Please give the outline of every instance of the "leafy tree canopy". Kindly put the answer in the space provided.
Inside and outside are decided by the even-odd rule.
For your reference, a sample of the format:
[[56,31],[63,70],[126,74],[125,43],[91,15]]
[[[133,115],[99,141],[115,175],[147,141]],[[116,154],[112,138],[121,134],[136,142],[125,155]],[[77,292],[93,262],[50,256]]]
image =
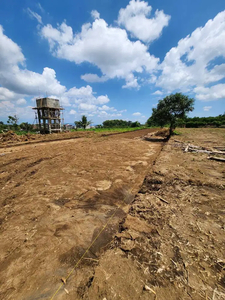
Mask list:
[[172,131],[176,128],[176,124],[178,119],[180,120],[185,118],[187,113],[194,110],[194,99],[180,93],[175,93],[177,94],[172,94],[159,101],[157,107],[152,109],[152,116],[148,119],[147,124],[163,126],[169,124],[170,128],[170,134],[172,134]]
[[90,125],[92,122],[87,120],[87,117],[84,115],[83,115],[80,121],[76,121],[74,122],[76,127],[77,128],[81,128],[86,129],[86,127]]
[[17,126],[17,125],[19,118],[15,115],[13,116],[8,116],[7,124],[8,122],[8,124],[13,126]]
[[130,121],[123,120],[117,119],[113,119],[115,120],[107,120],[103,122],[103,127],[108,128],[116,128],[133,127],[139,127],[142,125],[137,121],[134,122]]

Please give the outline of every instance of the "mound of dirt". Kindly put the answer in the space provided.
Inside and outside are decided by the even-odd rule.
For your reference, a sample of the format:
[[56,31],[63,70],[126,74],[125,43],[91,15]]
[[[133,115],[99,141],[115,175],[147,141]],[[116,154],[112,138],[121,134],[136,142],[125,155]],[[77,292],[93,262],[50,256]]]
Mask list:
[[12,131],[9,131],[0,135],[0,141],[1,143],[8,142],[12,142],[12,143],[16,142],[20,142],[27,141],[35,139],[36,138],[32,135],[28,133],[29,134],[22,135],[18,135]]
[[151,141],[155,142],[154,141],[158,142],[165,141],[168,139],[169,135],[169,130],[167,129],[160,129],[162,130],[157,130],[159,131],[149,133],[143,137],[143,140]]
[[154,133],[154,136],[167,137],[169,134],[169,129],[162,129]]

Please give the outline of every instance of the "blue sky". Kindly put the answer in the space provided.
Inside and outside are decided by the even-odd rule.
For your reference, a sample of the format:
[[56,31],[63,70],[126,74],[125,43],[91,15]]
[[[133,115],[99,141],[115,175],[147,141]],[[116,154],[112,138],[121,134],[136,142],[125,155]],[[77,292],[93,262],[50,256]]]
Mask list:
[[117,119],[137,120],[144,123],[151,114],[152,108],[156,106],[158,101],[167,95],[179,91],[195,98],[195,109],[190,116],[214,116],[225,112],[225,0],[211,0],[180,1],[176,0],[146,1],[133,0],[129,1],[104,0],[80,1],[31,1],[1,0],[0,5],[0,120],[6,121],[9,115],[17,114],[21,121],[34,122],[34,114],[31,108],[35,105],[35,98],[41,96],[50,96],[58,98],[65,109],[64,113],[65,123],[72,123],[84,114],[97,125],[108,119]]

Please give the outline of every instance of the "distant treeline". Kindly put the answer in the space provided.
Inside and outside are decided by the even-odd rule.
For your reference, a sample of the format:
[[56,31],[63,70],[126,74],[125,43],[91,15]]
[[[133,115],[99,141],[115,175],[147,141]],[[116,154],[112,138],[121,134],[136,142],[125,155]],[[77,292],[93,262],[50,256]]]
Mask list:
[[134,127],[140,127],[141,125],[138,121],[132,122],[133,121],[129,121],[114,119],[116,120],[107,120],[103,122],[103,125],[98,125],[98,127],[109,128],[117,128]]
[[8,116],[8,119],[6,124],[5,125],[3,121],[0,121],[0,133],[4,131],[10,130],[17,131],[21,131],[30,132],[35,131],[33,124],[29,124],[28,122],[23,122],[20,124],[18,124],[19,118],[15,115],[13,116]]
[[218,127],[225,127],[225,113],[222,115],[221,115],[214,117],[200,117],[186,118],[183,120],[181,120],[180,125],[178,121],[178,126],[181,125],[185,125],[185,127],[190,128],[205,127],[209,126]]
[[[176,127],[196,128],[201,127],[225,127],[225,113],[222,115],[221,115],[214,117],[195,117],[191,118],[187,117],[183,119],[178,120],[176,125],[178,126]],[[152,123],[151,117],[147,120],[146,125],[150,127],[152,126],[156,126],[156,123],[155,125],[153,121]]]

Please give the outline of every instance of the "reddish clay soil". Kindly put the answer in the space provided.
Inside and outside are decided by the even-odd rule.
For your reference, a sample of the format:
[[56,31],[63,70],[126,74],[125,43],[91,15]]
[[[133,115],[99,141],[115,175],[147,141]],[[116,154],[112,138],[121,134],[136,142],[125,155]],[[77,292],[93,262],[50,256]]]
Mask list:
[[110,223],[90,249],[78,267],[71,275],[67,282],[73,282],[71,290],[65,293],[64,286],[54,298],[59,299],[75,299],[81,297],[85,291],[82,286],[92,275],[100,254],[106,250],[119,228],[120,223],[126,215],[129,203],[133,200],[135,195],[139,190],[146,175],[162,148],[163,142],[153,143],[143,140],[142,137],[156,129],[148,129],[139,131],[107,136],[97,135],[66,140],[25,144],[0,149],[0,211],[0,299],[50,299],[58,287],[62,278],[66,278],[84,252],[89,247],[105,224]]

